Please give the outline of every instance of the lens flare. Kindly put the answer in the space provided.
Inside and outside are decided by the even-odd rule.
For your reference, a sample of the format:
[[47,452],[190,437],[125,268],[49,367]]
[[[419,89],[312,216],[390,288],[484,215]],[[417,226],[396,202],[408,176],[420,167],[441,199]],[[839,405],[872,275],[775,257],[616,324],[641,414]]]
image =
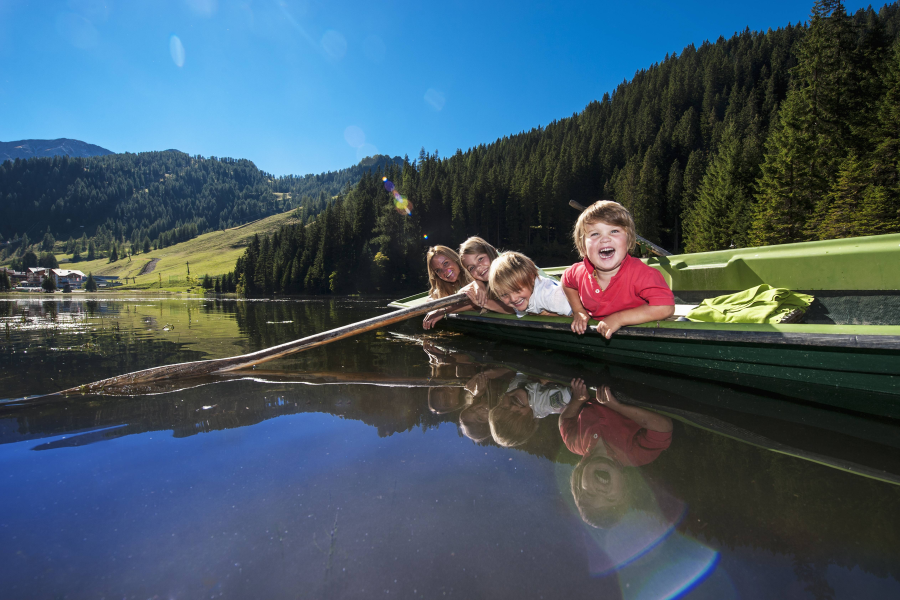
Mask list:
[[389,192],[393,197],[394,206],[398,213],[410,216],[411,214],[412,204],[407,197],[402,195],[396,190],[394,184],[384,176],[382,179],[384,183],[385,190]]
[[423,239],[428,239],[428,235],[427,234],[423,234]]

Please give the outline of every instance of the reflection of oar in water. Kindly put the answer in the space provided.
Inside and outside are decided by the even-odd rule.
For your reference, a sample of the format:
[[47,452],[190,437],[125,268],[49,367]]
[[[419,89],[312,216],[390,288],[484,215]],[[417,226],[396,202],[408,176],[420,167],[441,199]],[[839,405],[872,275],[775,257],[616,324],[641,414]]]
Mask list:
[[140,392],[140,388],[145,385],[167,380],[197,377],[244,369],[298,352],[317,347],[345,338],[406,320],[432,311],[452,306],[467,299],[463,292],[436,300],[432,300],[421,304],[296,340],[248,354],[226,358],[189,362],[150,368],[65,390],[60,394],[115,392],[127,394]]
[[[636,235],[637,240],[643,245],[647,246],[653,253],[662,256],[671,256],[672,253],[646,239],[639,235]],[[582,212],[587,208],[574,200],[570,200],[568,205]]]
[[334,372],[328,371],[297,374],[285,371],[265,370],[255,369],[251,371],[236,370],[222,374],[228,377],[241,378],[251,378],[257,381],[317,385],[339,384],[346,385],[367,385],[387,387],[464,387],[466,380],[462,378],[434,377],[419,377],[397,376],[375,372]]

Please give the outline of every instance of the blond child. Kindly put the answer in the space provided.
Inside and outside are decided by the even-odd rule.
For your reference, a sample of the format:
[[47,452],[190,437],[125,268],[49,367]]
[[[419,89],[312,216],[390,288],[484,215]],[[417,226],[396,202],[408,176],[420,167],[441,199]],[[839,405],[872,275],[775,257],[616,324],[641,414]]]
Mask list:
[[[472,278],[466,270],[462,268],[459,255],[451,248],[441,245],[436,245],[428,249],[426,259],[429,281],[429,296],[433,299],[439,299],[460,292],[464,286],[473,282]],[[428,330],[439,320],[449,312],[469,309],[468,302],[461,305],[449,307],[428,313],[423,321],[423,327]]]
[[616,202],[601,200],[591,205],[581,214],[574,227],[573,236],[576,247],[583,260],[567,269],[561,278],[564,292],[572,309],[573,320],[571,328],[575,333],[584,334],[590,318],[598,320],[597,331],[608,339],[622,326],[666,319],[674,313],[674,296],[660,273],[629,254],[636,244],[636,235],[634,222],[628,210]]
[[507,391],[500,399],[497,405],[488,412],[488,421],[493,438],[500,446],[515,447],[523,444],[534,435],[538,428],[539,420],[553,414],[560,414],[572,399],[572,392],[566,387],[548,382],[530,380],[521,374],[517,374],[511,382]]
[[634,481],[635,470],[626,468],[646,465],[656,459],[671,444],[673,424],[670,418],[645,409],[620,403],[607,385],[597,389],[596,400],[591,400],[583,380],[572,380],[572,399],[560,415],[559,426],[563,441],[569,450],[583,457],[572,473],[570,481],[573,498],[583,520],[594,527],[608,528],[618,522],[629,507],[634,505],[640,484]]
[[504,252],[491,263],[489,274],[489,288],[501,301],[512,309],[520,319],[527,314],[554,316],[568,316],[573,313],[561,284],[556,281],[540,274],[534,262],[526,256],[517,252]]

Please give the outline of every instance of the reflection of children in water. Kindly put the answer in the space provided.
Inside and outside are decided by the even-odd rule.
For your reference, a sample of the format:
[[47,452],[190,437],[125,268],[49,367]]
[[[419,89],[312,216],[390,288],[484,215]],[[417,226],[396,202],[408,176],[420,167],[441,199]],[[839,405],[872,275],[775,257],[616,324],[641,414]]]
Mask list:
[[607,385],[598,390],[596,401],[590,401],[584,382],[580,379],[572,381],[573,399],[561,414],[559,423],[563,441],[572,452],[584,456],[571,475],[571,487],[574,499],[583,520],[594,527],[608,528],[620,520],[630,504],[632,488],[629,484],[629,475],[625,467],[637,467],[652,462],[670,445],[673,427],[671,419],[648,410],[619,403]]
[[[470,377],[474,374],[476,367],[467,356],[451,352],[443,349],[426,340],[423,344],[423,348],[428,355],[432,379],[461,379]],[[431,387],[428,391],[428,404],[431,411],[436,414],[445,414],[459,410],[471,402],[472,398],[461,385]]]
[[523,444],[538,430],[539,420],[553,414],[561,414],[572,398],[572,392],[564,386],[544,381],[531,381],[521,374],[517,374],[511,382],[507,391],[500,399],[497,406],[490,410],[489,422],[494,441],[503,446],[512,447]]
[[491,432],[489,424],[489,414],[492,404],[498,395],[497,380],[514,373],[510,370],[500,367],[483,370],[471,378],[466,384],[466,389],[471,396],[472,402],[460,413],[459,422],[461,432],[469,438],[477,443],[483,442],[491,437]]

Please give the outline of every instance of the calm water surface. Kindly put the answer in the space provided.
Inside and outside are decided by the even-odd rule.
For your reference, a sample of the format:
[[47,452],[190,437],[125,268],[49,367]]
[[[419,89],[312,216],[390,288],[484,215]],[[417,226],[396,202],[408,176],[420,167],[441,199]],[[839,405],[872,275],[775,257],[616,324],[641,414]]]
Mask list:
[[[158,299],[48,301],[0,297],[0,583],[3,598],[435,598],[900,598],[900,432],[897,423],[830,411],[756,392],[589,361],[576,356],[468,339],[446,332],[424,333],[416,322],[352,338],[227,377],[185,383],[139,397],[86,396],[67,399],[40,395],[149,366],[244,353],[383,313],[385,303],[365,300],[250,302]],[[571,404],[573,379],[580,378],[607,403]],[[504,448],[494,437],[519,444]]]

